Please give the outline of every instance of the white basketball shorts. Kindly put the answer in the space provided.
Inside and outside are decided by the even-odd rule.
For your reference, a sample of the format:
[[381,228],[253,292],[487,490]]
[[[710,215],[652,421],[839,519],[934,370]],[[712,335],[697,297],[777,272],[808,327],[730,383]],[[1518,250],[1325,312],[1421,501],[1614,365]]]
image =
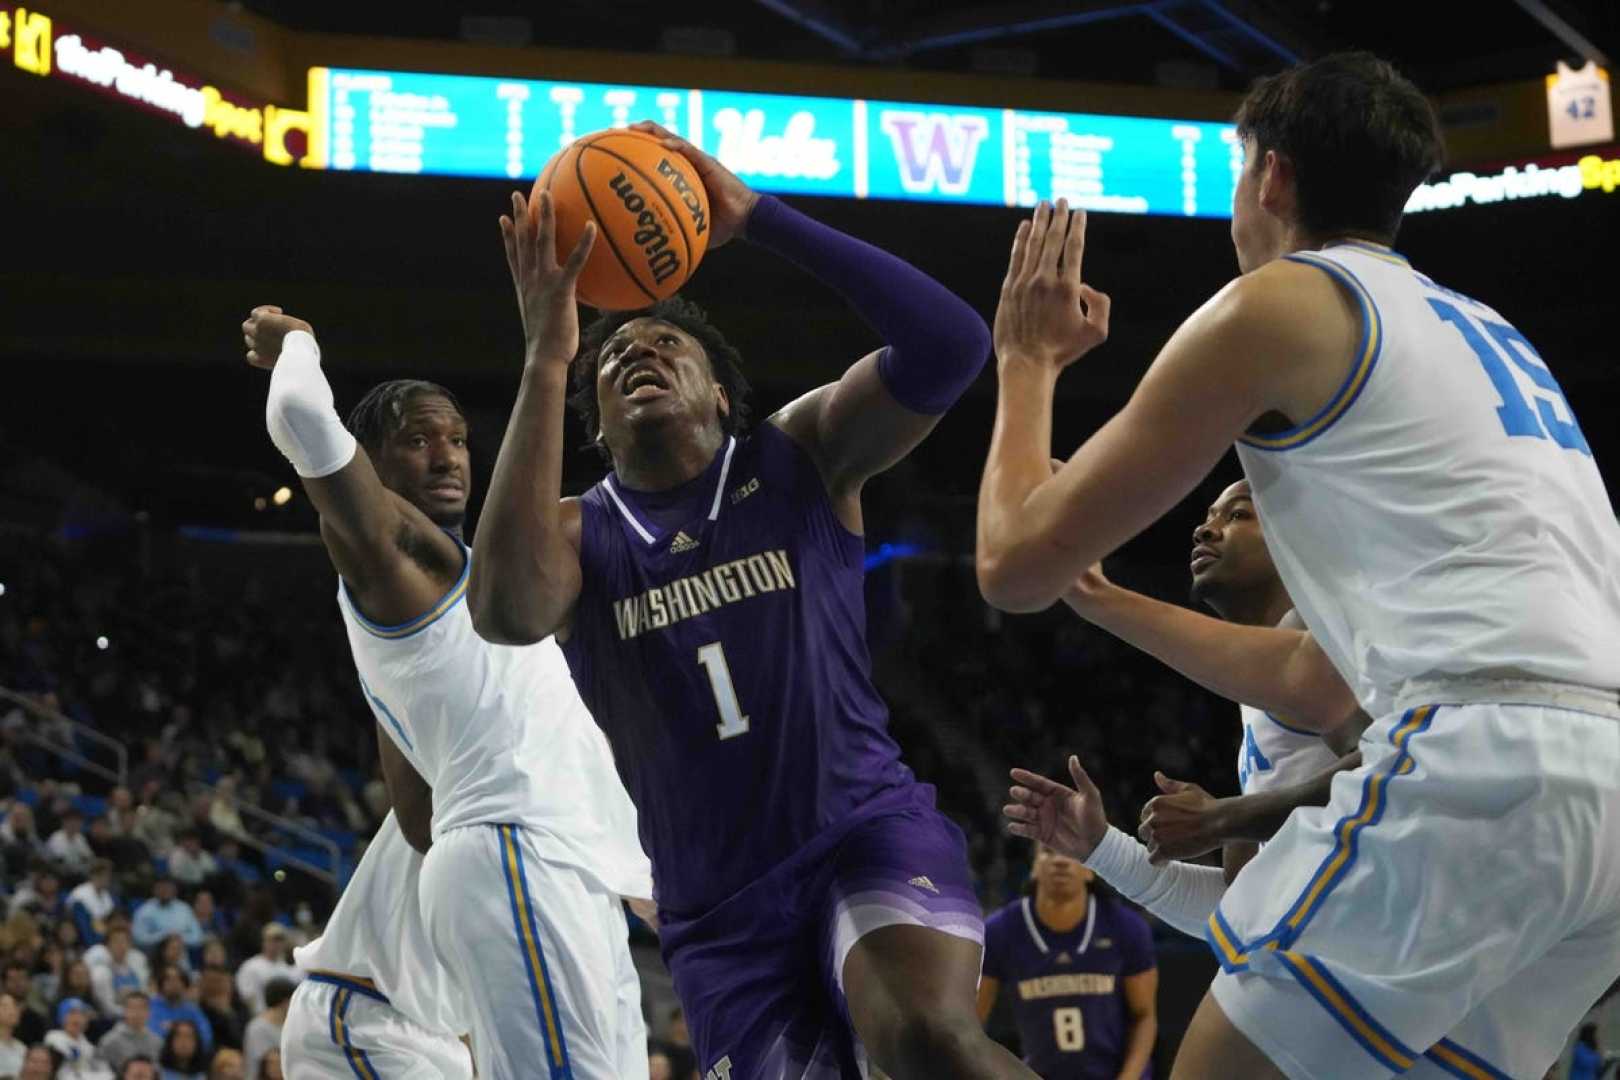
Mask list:
[[284,1075],[290,1080],[342,1080],[472,1080],[472,1061],[466,1045],[452,1035],[435,1033],[417,1024],[389,1005],[386,998],[369,981],[335,975],[313,974],[300,982],[292,997],[282,1032],[281,1049]]
[[1211,989],[1225,1015],[1288,1076],[1326,1080],[1411,1074],[1477,1078],[1542,1077],[1584,1012],[1620,974],[1620,703],[1600,700],[1581,710],[1537,704],[1445,704],[1416,707],[1377,721],[1362,737],[1363,766],[1335,778],[1328,807],[1298,810],[1229,887],[1206,932],[1222,968]]
[[436,956],[464,995],[462,1011],[471,1026],[479,1080],[626,1080],[645,1080],[648,1074],[645,1025],[640,1006],[640,983],[628,949],[627,926],[620,898],[598,889],[575,868],[540,858],[531,835],[514,825],[482,825],[450,830],[433,842],[419,878],[422,909]]

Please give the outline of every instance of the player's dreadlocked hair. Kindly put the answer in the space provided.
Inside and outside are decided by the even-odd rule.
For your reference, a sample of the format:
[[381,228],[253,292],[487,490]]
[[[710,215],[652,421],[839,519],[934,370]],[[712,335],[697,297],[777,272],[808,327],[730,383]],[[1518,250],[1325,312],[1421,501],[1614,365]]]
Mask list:
[[435,383],[417,379],[397,379],[381,383],[371,388],[349,414],[347,426],[358,442],[370,452],[379,450],[386,440],[398,431],[403,421],[405,409],[418,396],[437,396],[446,399],[459,415],[466,416],[456,397],[447,389]]
[[709,362],[713,379],[724,388],[729,404],[729,413],[719,419],[726,434],[736,434],[746,429],[750,411],[747,400],[750,388],[742,369],[742,356],[708,320],[706,313],[696,304],[676,295],[639,310],[605,312],[581,334],[580,348],[573,362],[572,391],[568,400],[583,422],[589,439],[606,457],[607,449],[601,438],[596,382],[602,346],[623,325],[638,318],[654,318],[678,327],[700,343]]

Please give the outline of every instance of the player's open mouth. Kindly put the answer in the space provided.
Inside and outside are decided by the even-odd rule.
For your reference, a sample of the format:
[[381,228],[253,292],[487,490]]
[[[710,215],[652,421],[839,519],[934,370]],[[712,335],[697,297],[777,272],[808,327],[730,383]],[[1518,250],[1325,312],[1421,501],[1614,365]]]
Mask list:
[[430,486],[427,490],[432,494],[445,498],[458,498],[465,492],[460,484],[450,483],[452,484],[438,484]]
[[1191,560],[1191,571],[1196,574],[1219,560],[1220,555],[1212,549],[1202,544],[1193,549]]
[[669,391],[670,387],[668,381],[656,368],[648,363],[634,368],[625,376],[621,384],[622,394],[634,400],[653,397]]

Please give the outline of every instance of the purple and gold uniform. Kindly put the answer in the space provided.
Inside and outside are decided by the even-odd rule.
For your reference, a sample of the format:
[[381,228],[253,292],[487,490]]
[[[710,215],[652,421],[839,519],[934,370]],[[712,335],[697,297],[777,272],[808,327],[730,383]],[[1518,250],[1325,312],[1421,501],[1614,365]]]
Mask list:
[[1156,968],[1155,953],[1148,922],[1116,899],[1091,894],[1087,917],[1069,932],[1059,933],[1039,921],[1033,898],[1026,897],[1000,908],[985,920],[984,977],[998,979],[1003,994],[1011,994],[1025,1062],[1046,1080],[1115,1080],[1126,1053],[1129,1021],[1122,979]]
[[887,730],[887,710],[871,682],[865,635],[862,540],[841,524],[812,459],[785,433],[768,422],[746,438],[729,437],[705,472],[672,491],[632,492],[610,475],[583,496],[580,549],[582,586],[564,651],[582,696],[609,737],[621,775],[637,806],[642,841],[653,862],[663,946],[702,1067],[714,1077],[861,1076],[863,1054],[850,1028],[840,983],[843,960],[858,937],[882,926],[913,923],[982,942],[982,927],[960,831],[934,809],[934,789],[916,781]]

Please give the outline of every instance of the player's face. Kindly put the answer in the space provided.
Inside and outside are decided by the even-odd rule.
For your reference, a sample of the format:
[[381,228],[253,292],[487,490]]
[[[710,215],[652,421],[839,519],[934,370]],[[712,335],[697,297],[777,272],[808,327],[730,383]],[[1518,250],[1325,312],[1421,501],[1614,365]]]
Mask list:
[[437,524],[453,528],[461,524],[466,512],[470,474],[470,461],[466,420],[449,401],[438,395],[424,394],[412,398],[406,405],[398,430],[385,442],[378,460],[378,472],[385,485],[413,504]]
[[20,1012],[17,1001],[9,994],[0,994],[0,1027],[9,1030],[15,1028],[20,1019]]
[[1219,607],[1223,597],[1254,589],[1272,587],[1277,582],[1277,574],[1267,549],[1248,483],[1242,480],[1228,487],[1210,507],[1204,521],[1194,530],[1190,564],[1194,597]]
[[1033,875],[1038,891],[1057,899],[1072,897],[1079,893],[1093,879],[1093,872],[1080,862],[1044,846],[1037,846],[1033,869]]
[[1231,233],[1241,273],[1247,273],[1262,266],[1283,254],[1285,235],[1284,223],[1262,202],[1269,203],[1272,195],[1271,185],[1277,184],[1278,157],[1274,152],[1261,153],[1254,140],[1250,138],[1244,141],[1245,163],[1234,191]]
[[698,429],[717,424],[730,409],[723,388],[714,381],[712,368],[701,343],[678,327],[664,321],[645,317],[629,321],[608,338],[600,351],[596,384],[601,430],[609,446],[622,445],[647,428],[674,426],[675,430]]

